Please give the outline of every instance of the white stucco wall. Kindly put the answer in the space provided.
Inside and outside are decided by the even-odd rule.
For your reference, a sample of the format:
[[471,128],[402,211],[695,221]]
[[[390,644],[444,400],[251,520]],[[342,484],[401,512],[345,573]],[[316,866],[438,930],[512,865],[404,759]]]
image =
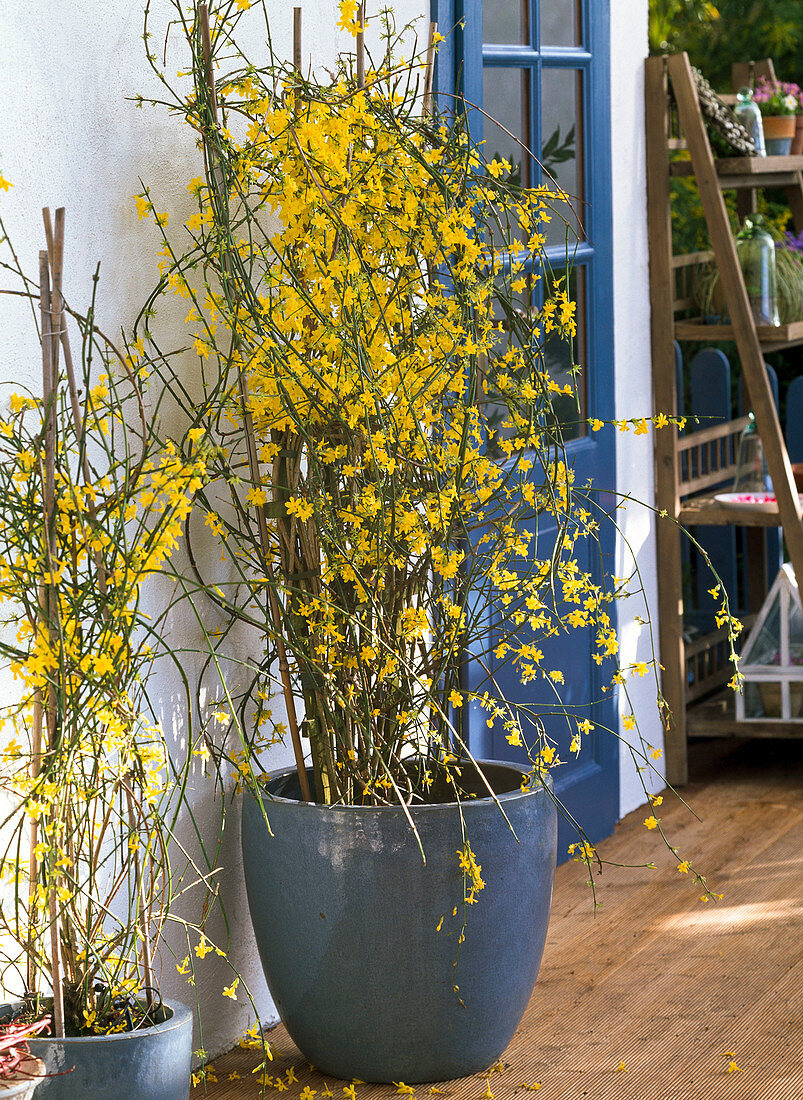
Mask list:
[[[142,38],[142,3],[129,0],[50,0],[42,5],[25,0],[6,0],[0,7],[0,173],[15,186],[0,196],[0,210],[27,273],[37,278],[39,249],[45,247],[40,208],[66,206],[65,295],[79,311],[88,308],[93,270],[101,262],[97,323],[112,336],[131,324],[157,278],[156,253],[160,245],[153,223],[138,220],[132,196],[141,190],[140,178],[152,188],[156,209],[170,211],[172,224],[191,213],[185,184],[203,168],[191,131],[161,110],[137,107],[130,99],[139,93],[159,98],[161,91],[145,60]],[[172,957],[165,951],[162,960],[162,991],[191,1004],[197,992],[203,1026],[202,1045],[211,1056],[229,1048],[254,1018],[242,993],[236,1003],[222,997],[222,988],[232,980],[228,968],[212,955],[201,961],[195,994],[177,973]],[[220,883],[231,924],[232,959],[251,985],[264,1021],[276,1019],[254,950],[239,861],[239,814],[236,805],[230,816],[222,857],[228,870]],[[0,298],[3,338],[0,348],[0,379],[39,388],[42,366],[29,312],[19,302]],[[354,39],[336,32],[337,0],[294,0],[303,10],[303,63],[327,64]],[[269,0],[274,48],[287,57],[290,53],[293,2]],[[199,824],[212,837],[218,814],[201,774],[193,776],[193,800]],[[180,742],[186,730],[168,684],[162,700],[166,731]],[[171,10],[168,0],[153,0],[153,48],[161,57],[166,19]],[[399,27],[422,11],[421,0],[394,0]],[[176,49],[168,55],[168,73],[188,67],[175,35]],[[249,53],[258,58],[262,37],[254,20],[254,32],[247,37]],[[190,615],[173,621],[175,637],[193,633]],[[271,758],[271,766],[283,766],[287,754],[278,749]],[[176,933],[172,936],[179,959],[187,953]],[[219,921],[211,932],[223,937]],[[241,23],[247,35],[249,15]]]
[[[174,221],[189,212],[186,182],[200,173],[200,158],[190,131],[153,108],[138,109],[129,96],[159,93],[142,53],[141,4],[126,0],[61,0],[57,5],[8,0],[0,7],[0,100],[4,106],[0,137],[0,172],[16,186],[0,198],[1,210],[26,271],[36,274],[38,250],[42,247],[41,206],[67,206],[65,292],[77,309],[87,307],[95,264],[101,264],[98,322],[111,334],[130,324],[154,280],[158,238],[151,223],[138,220],[132,197],[144,180],[152,188],[157,208],[172,210]],[[643,415],[651,410],[641,62],[646,53],[647,0],[612,0],[615,330],[617,416]],[[203,1044],[211,1056],[228,1047],[252,1020],[243,997],[236,1004],[220,996],[229,971],[207,958],[201,965],[197,990],[204,1024]],[[230,869],[220,887],[226,895],[237,964],[251,983],[265,1019],[273,1012],[250,939],[250,927],[237,857],[238,840],[235,811],[225,848]],[[36,385],[40,370],[37,345],[32,341],[29,316],[4,300],[0,378]],[[304,56],[320,63],[330,60],[338,46],[349,41],[335,35],[336,0],[300,0],[304,13]],[[652,492],[651,438],[619,436],[618,486],[648,500]],[[634,508],[622,516],[626,536],[637,551],[653,609],[656,605],[653,537],[649,515]],[[655,746],[663,743],[654,710],[654,689],[644,680],[630,684],[648,738]],[[623,813],[644,800],[627,752],[621,754],[621,804]],[[289,51],[292,3],[271,2],[275,47]],[[650,658],[645,629],[623,627],[623,661]],[[201,777],[196,777],[194,798],[200,825],[212,828],[217,816]],[[191,1001],[191,994],[166,954],[162,981],[166,993]],[[423,0],[394,0],[400,23],[424,8]],[[153,0],[154,19],[162,32],[167,0]],[[171,73],[183,65],[180,57],[170,57]],[[176,737],[182,737],[181,722],[169,726]],[[176,621],[177,633],[189,625]]]
[[[647,26],[648,0],[611,0],[611,64],[613,199],[615,400],[618,419],[652,415],[649,285],[649,265],[646,216],[646,172],[643,91],[644,60],[648,51]],[[625,576],[632,569],[632,553],[640,569],[650,615],[657,616],[654,520],[650,512],[634,504],[618,515],[623,534],[618,557],[618,573]],[[653,434],[636,436],[617,432],[617,490],[647,502],[653,502]],[[646,617],[643,596],[620,605],[621,665],[639,661],[649,662],[653,656],[649,628],[635,623],[634,616]],[[628,679],[627,687],[643,739],[656,748],[663,748],[663,732],[656,710],[656,683],[654,675]],[[623,743],[620,750],[620,809],[622,816],[646,801],[644,790],[631,755]],[[640,775],[651,792],[664,786],[660,776],[648,771]],[[620,696],[620,714],[630,709],[626,700]],[[620,727],[621,737],[633,740],[634,734]],[[655,768],[662,772],[664,760],[652,761]]]

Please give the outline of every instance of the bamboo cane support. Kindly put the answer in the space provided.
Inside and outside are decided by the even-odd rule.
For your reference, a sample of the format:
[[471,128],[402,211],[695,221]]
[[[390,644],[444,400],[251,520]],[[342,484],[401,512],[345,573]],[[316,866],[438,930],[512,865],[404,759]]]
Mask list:
[[[141,940],[141,961],[147,1008],[149,1013],[153,1010],[154,1005],[153,992],[155,986],[150,938],[150,914],[145,891],[144,877],[138,849],[133,852],[135,879],[139,917],[138,921]],[[136,834],[136,811],[134,797],[128,785],[124,783],[131,834]]]
[[360,29],[356,38],[356,76],[358,87],[363,88],[365,85],[365,43],[364,36],[365,14],[365,4],[361,3],[358,8],[357,13],[357,18]]
[[[281,633],[281,613],[272,583],[272,572],[270,561],[269,537],[264,509],[257,505],[257,520],[263,555],[263,563],[269,584],[269,609],[276,633],[277,656],[295,761],[303,801],[313,801],[308,780],[285,646]],[[254,487],[261,485],[257,448],[250,407],[247,379],[242,369],[237,367],[250,476]],[[207,3],[201,3],[199,10],[199,17],[205,76],[213,120],[216,127],[218,122]],[[206,145],[212,177],[219,194],[224,194],[225,180],[214,146]],[[300,57],[300,13],[296,22],[299,38],[298,51]],[[224,254],[224,265],[228,267],[227,258]]]
[[[29,888],[28,911],[28,946],[26,972],[26,992],[37,992],[37,968],[34,962],[34,954],[36,931],[39,919],[37,895],[38,861],[36,854],[38,842],[38,820],[33,819],[30,826],[29,847]],[[34,701],[32,725],[32,744],[30,776],[34,783],[39,778],[41,763],[43,714],[42,713],[41,693],[37,691]],[[42,607],[44,595],[40,587],[39,606]]]
[[[54,374],[55,355],[52,346],[58,342],[58,333],[53,330],[52,305],[48,251],[41,251],[39,259],[43,388],[45,460],[44,479],[44,527],[48,568],[52,570],[53,558],[50,542],[55,506],[56,395],[57,391],[57,378]],[[58,910],[54,883],[50,888],[48,902],[50,933],[50,951],[54,1033],[56,1037],[64,1037],[64,1014]],[[53,687],[49,684],[45,704],[48,750],[54,749],[56,737],[56,707]],[[56,611],[51,586],[44,588],[46,625],[51,634]]]
[[437,22],[429,22],[428,41],[426,58],[425,75],[425,84],[422,111],[425,114],[431,114],[433,109],[434,65],[435,61],[435,37],[438,27]]

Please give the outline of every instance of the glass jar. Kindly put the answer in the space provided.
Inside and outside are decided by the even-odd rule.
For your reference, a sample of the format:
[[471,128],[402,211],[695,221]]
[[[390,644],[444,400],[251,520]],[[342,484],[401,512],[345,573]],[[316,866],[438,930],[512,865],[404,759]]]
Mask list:
[[742,87],[737,94],[737,102],[734,108],[734,114],[747,131],[755,146],[758,156],[766,156],[764,133],[762,119],[758,105],[753,101],[751,88],[747,87]]
[[775,245],[773,239],[763,226],[763,217],[758,213],[745,218],[743,228],[736,238],[736,248],[754,320],[759,325],[780,326],[780,321],[777,300],[777,286]]
[[741,434],[738,449],[736,474],[733,486],[733,492],[747,494],[772,492],[772,485],[764,454],[762,442],[758,432],[753,413],[751,411],[748,423]]

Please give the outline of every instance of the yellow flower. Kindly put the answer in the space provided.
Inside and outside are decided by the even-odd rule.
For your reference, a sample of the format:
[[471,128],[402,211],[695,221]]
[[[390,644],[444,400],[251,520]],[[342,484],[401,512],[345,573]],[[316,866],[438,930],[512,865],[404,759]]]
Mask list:
[[652,814],[644,820],[644,824],[648,830],[652,830],[656,828],[659,823],[659,819],[656,819]]
[[6,191],[14,185],[8,181],[0,173],[0,188]]
[[231,985],[223,988],[223,995],[235,1001],[237,1000],[236,991],[240,980],[238,976]]
[[303,521],[310,519],[314,511],[313,505],[308,500],[292,497],[286,503],[285,508],[288,515],[294,515]]

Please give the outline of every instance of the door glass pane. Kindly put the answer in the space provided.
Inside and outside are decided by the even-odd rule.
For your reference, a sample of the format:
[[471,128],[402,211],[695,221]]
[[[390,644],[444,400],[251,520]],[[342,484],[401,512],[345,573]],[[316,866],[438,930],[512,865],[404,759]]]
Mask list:
[[[484,154],[489,162],[495,158],[508,160],[512,167],[510,181],[526,187],[531,185],[533,159],[526,152],[530,138],[530,69],[486,66],[483,75],[483,108],[488,117],[483,118],[484,132]],[[490,119],[498,120],[498,125]]]
[[[587,433],[587,391],[584,367],[586,363],[586,273],[584,268],[576,267],[570,272],[567,283],[565,272],[556,271],[546,279],[546,287],[528,275],[526,288],[514,305],[519,309],[525,309],[529,302],[537,312],[544,293],[550,295],[568,290],[569,301],[575,303],[574,314],[578,334],[571,343],[563,336],[556,333],[545,338],[543,349],[543,365],[553,382],[562,389],[569,386],[569,393],[554,393],[552,406],[561,424],[565,441],[579,438]],[[500,440],[515,437],[516,431],[509,418],[508,405],[495,387],[495,374],[500,365],[506,377],[511,374],[510,366],[502,361],[508,345],[521,346],[516,334],[507,322],[505,311],[499,302],[494,315],[502,330],[496,355],[486,363],[486,386],[483,404],[489,428],[496,435],[490,446],[492,453],[501,454]],[[521,404],[518,409],[526,418],[529,414],[527,405]]]
[[[552,402],[553,408],[562,424],[564,440],[576,439],[588,432],[584,422],[587,412],[585,366],[587,362],[585,337],[586,333],[585,269],[577,267],[570,273],[568,281],[568,294],[570,301],[574,302],[577,334],[571,344],[563,337],[554,335],[547,338],[544,350],[545,366],[553,382],[562,388],[569,386],[571,393],[556,395]],[[557,273],[550,281],[552,289],[561,277],[561,273]],[[565,276],[556,289],[566,290]]]
[[482,7],[483,31],[483,40],[488,43],[496,44],[517,45],[529,43],[528,12],[529,7],[528,0],[484,0]]
[[[580,0],[540,0],[540,20],[541,44],[548,46],[575,46],[581,44]],[[497,0],[503,7],[505,0]]]
[[582,227],[586,220],[584,208],[582,127],[582,76],[579,71],[570,69],[544,68],[542,75],[541,102],[541,118],[542,132],[541,159],[544,169],[544,183],[551,188],[562,190],[569,197],[564,201],[553,200],[554,217],[545,230],[548,244],[555,245],[566,242],[566,228],[563,219],[570,224],[569,243],[570,249],[578,237],[582,237]]

